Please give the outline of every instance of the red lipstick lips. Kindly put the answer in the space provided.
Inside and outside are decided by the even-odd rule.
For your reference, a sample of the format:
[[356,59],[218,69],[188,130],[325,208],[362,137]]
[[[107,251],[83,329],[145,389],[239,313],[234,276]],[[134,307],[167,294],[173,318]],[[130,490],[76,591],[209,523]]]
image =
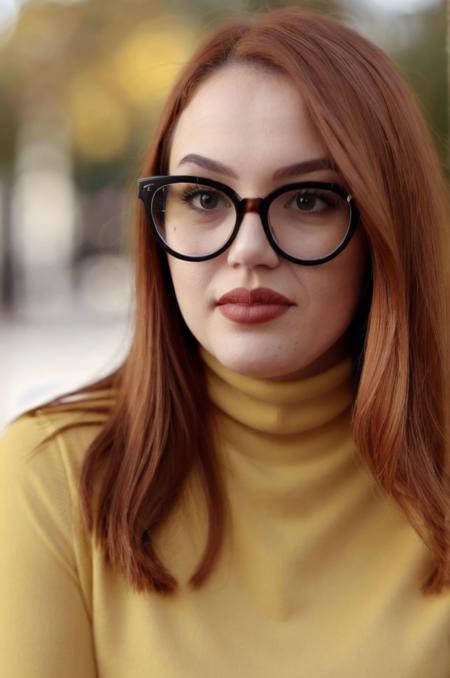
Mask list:
[[287,311],[290,306],[294,305],[293,302],[286,297],[268,288],[262,287],[250,290],[243,288],[236,288],[221,296],[217,303],[220,312],[228,319],[238,323],[260,323],[269,321],[278,317]]

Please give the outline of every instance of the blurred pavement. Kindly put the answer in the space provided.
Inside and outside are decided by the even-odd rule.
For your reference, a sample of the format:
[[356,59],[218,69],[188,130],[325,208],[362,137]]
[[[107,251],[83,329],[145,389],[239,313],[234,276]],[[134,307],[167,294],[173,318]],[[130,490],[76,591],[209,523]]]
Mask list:
[[125,322],[117,320],[95,323],[88,319],[77,320],[73,318],[63,321],[59,320],[42,323],[17,320],[13,321],[0,318],[0,430],[14,417],[28,407],[39,403],[48,398],[86,383],[106,374],[119,364],[126,352],[129,341],[129,332]]

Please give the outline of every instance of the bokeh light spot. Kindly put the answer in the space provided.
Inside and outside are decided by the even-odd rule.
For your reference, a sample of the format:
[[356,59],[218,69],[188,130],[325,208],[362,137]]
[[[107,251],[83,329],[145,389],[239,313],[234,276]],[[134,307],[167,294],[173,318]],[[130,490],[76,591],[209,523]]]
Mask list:
[[126,39],[114,58],[114,70],[119,84],[131,103],[142,110],[152,108],[152,104],[157,103],[164,97],[176,76],[193,51],[193,33],[187,29],[183,29],[179,26],[156,26],[150,22],[139,27]]
[[104,162],[111,160],[120,155],[128,143],[129,133],[129,122],[127,110],[119,95],[101,75],[94,73],[84,73],[75,78],[70,88],[68,103],[69,109],[68,114],[71,125],[73,145],[76,151],[85,159]]

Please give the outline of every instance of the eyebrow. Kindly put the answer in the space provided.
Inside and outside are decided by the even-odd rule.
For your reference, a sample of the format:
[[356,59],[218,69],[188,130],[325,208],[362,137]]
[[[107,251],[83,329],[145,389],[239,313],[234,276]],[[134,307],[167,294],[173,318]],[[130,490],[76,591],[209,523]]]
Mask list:
[[[277,179],[286,178],[297,175],[325,169],[330,169],[337,172],[336,166],[328,157],[321,157],[308,160],[282,167],[275,171],[272,178]],[[183,157],[178,166],[185,164],[195,164],[203,168],[220,173],[225,176],[238,178],[238,175],[229,167],[219,162],[198,154],[191,153]]]

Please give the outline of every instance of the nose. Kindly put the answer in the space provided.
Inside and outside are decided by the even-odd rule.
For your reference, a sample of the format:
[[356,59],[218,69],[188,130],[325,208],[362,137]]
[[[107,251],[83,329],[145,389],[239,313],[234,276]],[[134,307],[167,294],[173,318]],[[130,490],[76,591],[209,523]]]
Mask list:
[[239,231],[228,251],[227,262],[232,266],[237,266],[242,265],[251,268],[260,265],[266,266],[272,268],[277,266],[279,262],[279,256],[272,247],[268,239],[264,230],[260,215],[255,209],[247,209],[240,225]]

